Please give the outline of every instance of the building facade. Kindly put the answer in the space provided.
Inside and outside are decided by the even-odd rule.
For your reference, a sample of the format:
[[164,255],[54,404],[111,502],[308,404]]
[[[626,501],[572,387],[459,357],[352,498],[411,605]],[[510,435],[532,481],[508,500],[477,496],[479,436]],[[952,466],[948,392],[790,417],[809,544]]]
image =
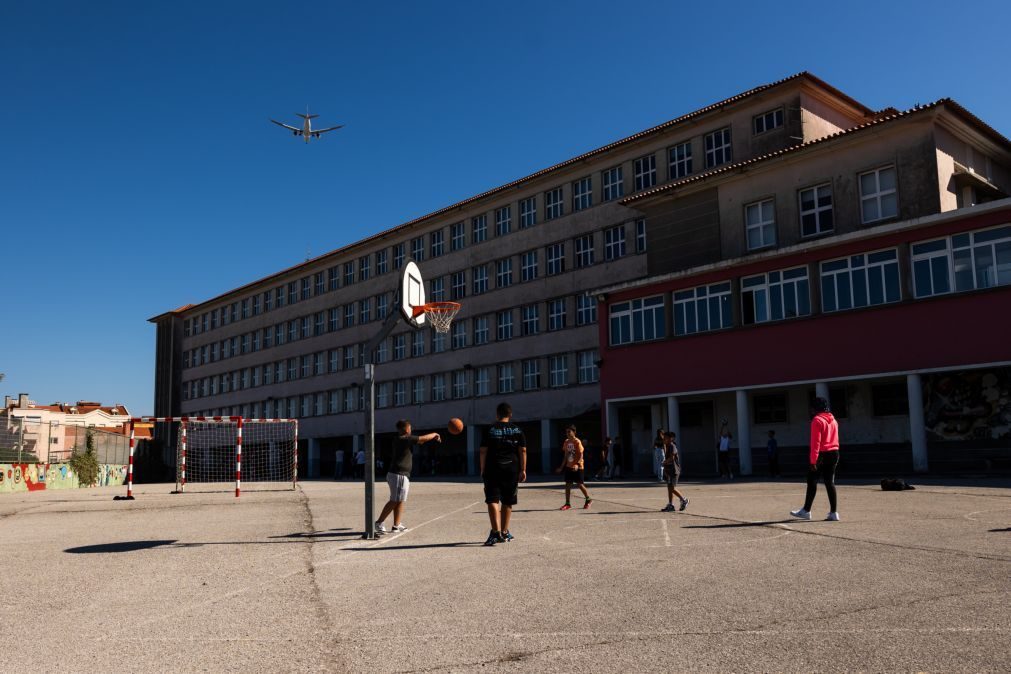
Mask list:
[[[555,460],[561,424],[575,421],[592,447],[601,437],[598,304],[590,289],[636,281],[671,270],[705,263],[744,243],[741,234],[711,226],[722,205],[707,176],[773,155],[792,156],[797,148],[825,143],[853,128],[884,124],[896,111],[875,112],[810,74],[802,73],[703,108],[213,298],[151,318],[157,327],[155,413],[160,416],[211,414],[299,418],[304,445],[302,475],[330,475],[337,450],[354,451],[361,446],[363,348],[393,306],[399,271],[408,259],[417,261],[428,284],[428,300],[458,300],[464,305],[447,337],[400,326],[377,351],[376,429],[393,429],[396,418],[409,417],[417,429],[440,429],[453,416],[469,424],[464,435],[446,440],[437,457],[423,457],[424,470],[474,473],[480,426],[491,422],[496,402],[508,399],[531,442],[530,468],[547,471]],[[959,178],[969,191],[1003,183],[1002,164],[993,163],[994,182]],[[928,151],[922,143],[900,159],[918,168]],[[677,186],[677,214],[647,204],[671,201],[668,186]],[[939,195],[941,175],[933,175],[934,193]],[[776,246],[791,244],[785,231]],[[681,187],[692,180],[700,189]]]
[[677,431],[688,472],[705,477],[717,473],[716,438],[724,424],[731,433],[740,473],[765,473],[769,432],[775,431],[786,470],[805,471],[809,402],[815,394],[829,399],[841,424],[846,469],[881,475],[933,470],[986,471],[1011,468],[1011,170],[1011,142],[952,101],[944,100],[902,113],[893,111],[843,132],[633,195],[621,201],[648,222],[648,276],[637,280],[603,285],[593,291],[600,302],[603,412],[608,430],[625,437],[631,463],[646,467],[654,428],[669,427]]
[[85,401],[56,403],[49,405],[40,405],[30,399],[28,394],[21,394],[16,398],[5,396],[4,407],[0,412],[0,449],[10,451],[15,447],[42,463],[47,463],[68,460],[75,450],[83,450],[86,445],[88,429],[96,429],[103,432],[92,439],[104,460],[107,455],[118,460],[121,455],[125,464],[126,436],[129,426],[130,413],[126,406],[119,404],[104,406],[98,402]]

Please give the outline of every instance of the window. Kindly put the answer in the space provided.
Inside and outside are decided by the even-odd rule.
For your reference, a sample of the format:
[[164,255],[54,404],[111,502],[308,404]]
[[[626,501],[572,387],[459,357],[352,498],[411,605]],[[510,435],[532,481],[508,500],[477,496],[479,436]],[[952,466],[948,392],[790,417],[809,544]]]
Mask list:
[[401,333],[393,336],[393,360],[403,360],[406,356],[406,333]]
[[328,365],[327,370],[330,375],[339,371],[339,349],[332,349],[327,352],[327,357]]
[[[250,333],[244,333],[241,337],[241,353],[244,354],[249,353],[251,344]],[[202,348],[206,351],[204,351],[204,362],[209,362],[207,351],[209,347],[206,346]]]
[[358,397],[358,388],[353,386],[344,389],[342,399],[343,397],[343,406],[342,408],[344,412],[350,412],[355,410],[356,404],[355,404]]
[[375,272],[377,276],[388,272],[388,249],[385,249],[378,251],[374,254],[375,260]]
[[287,361],[287,381],[295,381],[298,377],[298,360],[295,358],[289,358]]
[[802,236],[812,236],[834,230],[831,185],[827,183],[799,191],[801,230]]
[[464,298],[466,295],[466,271],[460,271],[452,274],[451,277],[451,299],[455,301]]
[[472,273],[473,293],[475,295],[484,293],[488,291],[488,266],[484,264],[473,268]]
[[394,406],[402,406],[406,404],[406,382],[403,380],[398,380],[394,382],[393,393],[393,402]]
[[463,399],[469,397],[468,388],[468,380],[466,371],[461,370],[453,372],[452,377],[452,395],[453,399]]
[[[258,294],[253,297],[252,313],[254,316],[259,315],[263,312],[262,295]],[[219,310],[215,310],[212,316],[212,327],[217,328]],[[318,277],[322,280],[322,274],[317,274]]]
[[506,206],[495,210],[495,224],[496,236],[503,236],[510,233],[511,229],[511,206]]
[[388,361],[389,357],[389,342],[384,339],[377,346],[375,352],[375,359],[376,363],[383,363]]
[[692,172],[692,149],[691,142],[686,142],[673,146],[668,149],[668,179],[673,180],[689,176]]
[[313,375],[318,376],[325,373],[325,352],[316,352],[313,357]]
[[355,368],[355,345],[348,345],[344,347],[344,370],[351,370]]
[[552,387],[560,387],[568,385],[568,355],[556,355],[549,358],[549,385]]
[[393,246],[393,265],[395,270],[399,270],[403,267],[405,260],[405,243],[400,243]]
[[440,302],[445,300],[444,279],[445,278],[439,277],[430,280],[430,291],[428,300],[432,302]]
[[896,217],[898,215],[896,187],[896,173],[894,165],[859,174],[859,179],[862,223],[867,224]]
[[616,166],[602,172],[602,183],[603,187],[602,196],[602,201],[606,202],[620,198],[624,195],[623,188],[623,170],[621,166]]
[[512,363],[507,363],[498,366],[498,394],[515,392],[515,377],[514,368]]
[[424,261],[424,237],[422,236],[411,240],[411,256],[414,261]]
[[330,332],[336,332],[340,327],[340,317],[338,308],[332,308],[328,310],[328,328]]
[[262,293],[262,300],[263,308],[264,312],[268,312],[272,311],[273,307],[273,291],[269,290]]
[[440,402],[446,400],[446,387],[445,374],[436,374],[432,376],[432,394],[431,398],[433,402]]
[[554,331],[566,328],[566,303],[565,299],[555,299],[548,302],[548,331]]
[[538,256],[537,251],[529,251],[521,254],[521,281],[526,282],[536,279],[538,275]]
[[785,424],[789,422],[788,405],[788,397],[786,393],[776,393],[770,394],[754,395],[752,399],[754,419],[754,424]]
[[545,205],[545,221],[547,221],[561,217],[564,213],[563,194],[562,188],[558,187],[544,193]]
[[657,180],[656,173],[656,162],[655,155],[648,155],[634,160],[634,177],[635,191],[638,192],[656,185]]
[[599,379],[599,370],[597,365],[598,355],[597,350],[589,350],[587,351],[582,351],[578,353],[578,383],[583,384],[596,383]]
[[915,295],[918,298],[947,293],[953,290],[960,292],[1006,285],[1011,285],[1011,226],[1003,226],[974,232],[961,234],[948,238],[914,244],[911,248]]
[[732,326],[731,282],[726,282],[677,291],[673,295],[674,331],[677,336],[728,328]]
[[458,251],[464,249],[466,242],[466,234],[464,222],[459,222],[450,225],[450,232],[451,240],[450,245],[452,251]]
[[425,381],[424,377],[416,377],[412,379],[412,404],[420,404],[425,402]]
[[513,335],[513,317],[512,310],[508,310],[498,312],[497,317],[497,340],[502,341],[512,339]]
[[425,331],[417,330],[412,332],[412,357],[419,357],[425,355]]
[[[326,286],[325,285],[325,277],[323,272],[318,272],[314,274],[314,292],[316,296],[324,294]],[[254,313],[260,313],[256,310],[256,306],[254,306]]]
[[732,161],[731,140],[731,132],[729,126],[704,135],[704,143],[707,168],[713,168]]
[[438,257],[444,254],[444,231],[440,229],[431,232],[430,239],[431,257],[433,258]]
[[308,354],[300,357],[300,378],[306,378],[312,376],[312,357]]
[[536,197],[534,196],[520,201],[520,229],[527,228],[536,225],[536,216],[537,212]]
[[284,286],[278,286],[274,291],[274,303],[277,309],[285,306],[285,295]]
[[807,266],[797,268],[744,278],[741,282],[741,289],[743,309],[742,322],[746,325],[810,315],[809,284]]
[[355,269],[353,260],[348,262],[344,263],[343,269],[344,273],[344,285],[348,286],[352,285],[355,281]]
[[547,246],[546,250],[547,266],[547,274],[550,275],[562,274],[565,270],[565,247],[564,243],[557,243]]
[[640,218],[635,221],[636,233],[636,252],[641,253],[646,252],[647,235],[646,228],[646,221],[644,218]]
[[861,254],[821,263],[822,311],[830,312],[883,304],[900,301],[899,268],[897,250],[893,249],[866,254]]
[[527,305],[522,308],[522,334],[525,336],[535,335],[539,333],[539,305]]
[[473,342],[475,346],[478,345],[487,344],[489,340],[489,318],[485,316],[474,318]]
[[497,288],[502,288],[510,286],[512,283],[512,258],[507,258],[502,260],[498,260],[496,263],[497,270],[496,285]]
[[769,199],[745,205],[745,212],[746,236],[748,250],[755,250],[775,245],[776,241],[774,200]]
[[454,321],[451,328],[451,348],[456,349],[465,348],[467,345],[467,323],[464,319],[460,321]]
[[664,296],[643,298],[612,304],[610,308],[610,343],[614,346],[663,338],[665,334]]
[[366,298],[359,301],[359,322],[364,325],[371,320],[371,302],[369,298]]
[[592,178],[588,176],[572,182],[572,200],[573,204],[572,209],[574,212],[586,209],[592,207]]
[[575,239],[575,244],[576,267],[581,268],[591,266],[595,260],[594,239],[592,234],[586,234]]
[[301,417],[310,417],[312,414],[313,400],[313,396],[309,394],[301,395],[300,403]]
[[328,289],[331,291],[335,291],[339,289],[340,285],[340,269],[338,264],[329,268],[327,272],[328,278]]
[[344,306],[344,327],[352,327],[355,323],[355,308],[354,303],[349,303]]
[[193,321],[192,319],[186,319],[184,322],[184,337],[190,337],[193,333],[191,328]]
[[779,108],[774,110],[757,115],[753,117],[753,133],[756,135],[761,134],[774,129],[782,127],[784,122],[783,112],[783,108]]
[[[301,279],[300,283],[301,287],[301,300],[305,301],[311,298],[312,294],[312,278],[307,276]],[[244,305],[243,309],[244,317],[246,317],[246,310]]]
[[340,409],[340,391],[338,390],[328,391],[327,398],[327,414],[337,414]]
[[908,390],[905,382],[890,382],[871,386],[873,416],[877,417],[884,416],[903,416],[909,414]]
[[490,394],[490,368],[486,367],[482,367],[475,370],[474,389],[474,396],[486,396]]
[[322,311],[316,313],[314,317],[314,335],[319,336],[325,334],[326,330],[326,314]]
[[387,294],[376,295],[375,301],[376,303],[376,314],[377,320],[383,320],[387,317],[388,311],[388,303],[389,299]]
[[618,259],[622,257],[626,254],[625,229],[625,225],[620,225],[605,230],[605,260],[610,261]]
[[279,346],[285,343],[285,323],[279,323],[274,326],[274,339],[275,345]]
[[481,215],[476,217],[472,218],[471,225],[472,226],[471,233],[472,231],[471,239],[472,243],[477,243],[485,241],[487,238],[487,220],[486,215]]
[[577,313],[576,320],[578,326],[592,324],[597,322],[597,303],[595,298],[585,294],[576,296],[576,301]]
[[523,375],[523,390],[528,391],[540,389],[540,363],[538,359],[531,359],[522,361]]

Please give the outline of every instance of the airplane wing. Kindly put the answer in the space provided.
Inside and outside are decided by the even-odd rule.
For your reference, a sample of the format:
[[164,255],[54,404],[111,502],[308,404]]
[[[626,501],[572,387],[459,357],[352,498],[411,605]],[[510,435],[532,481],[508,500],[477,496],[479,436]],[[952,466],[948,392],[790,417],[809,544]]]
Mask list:
[[322,129],[312,129],[312,134],[317,134],[324,133],[329,131],[338,129],[343,128],[344,125],[337,125],[339,126],[330,127]]
[[271,122],[292,131],[297,135],[302,135],[302,129],[301,129],[287,125],[272,119],[270,119]]

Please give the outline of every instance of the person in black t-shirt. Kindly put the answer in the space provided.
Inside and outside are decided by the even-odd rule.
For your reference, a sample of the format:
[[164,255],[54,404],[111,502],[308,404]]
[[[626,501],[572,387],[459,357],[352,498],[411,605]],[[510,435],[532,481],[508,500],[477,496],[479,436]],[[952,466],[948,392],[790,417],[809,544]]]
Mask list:
[[377,533],[387,533],[384,522],[389,515],[393,514],[393,532],[402,532],[408,530],[401,522],[405,503],[409,492],[413,455],[413,447],[432,441],[441,442],[441,437],[437,432],[419,436],[412,435],[412,428],[409,420],[403,419],[397,422],[398,437],[393,441],[388,463],[387,481],[390,489],[390,498],[383,508],[375,526]]
[[482,440],[480,450],[480,469],[484,484],[485,499],[492,529],[484,545],[492,546],[500,542],[509,542],[514,538],[509,529],[512,507],[517,504],[518,484],[526,480],[526,440],[524,434],[515,424],[511,423],[512,409],[508,403],[500,403],[496,410],[497,422],[487,430]]

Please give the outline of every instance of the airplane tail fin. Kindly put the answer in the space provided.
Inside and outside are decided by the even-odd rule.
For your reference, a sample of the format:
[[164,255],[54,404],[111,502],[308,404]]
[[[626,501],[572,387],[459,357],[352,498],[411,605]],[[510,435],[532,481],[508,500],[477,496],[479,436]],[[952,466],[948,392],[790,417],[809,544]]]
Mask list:
[[306,114],[296,113],[296,115],[304,119],[312,119],[317,118],[320,116],[317,114]]

